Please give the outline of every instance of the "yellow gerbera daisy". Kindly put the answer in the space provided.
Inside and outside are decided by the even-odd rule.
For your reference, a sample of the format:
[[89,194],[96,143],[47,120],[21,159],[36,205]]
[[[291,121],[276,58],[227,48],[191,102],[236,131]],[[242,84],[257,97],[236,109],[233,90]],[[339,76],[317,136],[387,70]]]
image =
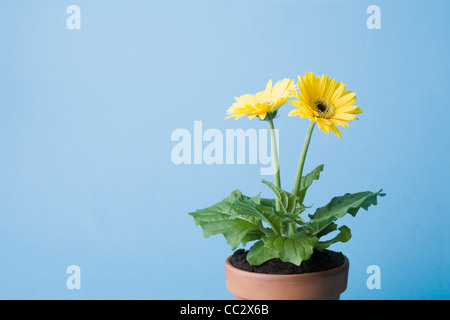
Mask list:
[[226,119],[234,117],[237,119],[248,115],[250,120],[257,116],[262,120],[269,120],[274,118],[279,108],[284,105],[291,96],[288,90],[295,90],[294,80],[286,79],[288,78],[279,81],[272,87],[272,80],[269,80],[265,90],[259,92],[254,95],[250,94],[246,94],[235,98],[236,102],[226,111],[228,116]]
[[289,116],[294,116],[298,115],[302,118],[308,117],[312,122],[317,122],[319,128],[328,134],[331,130],[341,139],[341,135],[336,126],[348,127],[347,122],[358,119],[355,114],[363,113],[361,109],[353,104],[356,102],[356,94],[350,91],[345,91],[346,85],[341,82],[336,83],[336,79],[330,79],[327,75],[317,76],[313,73],[307,72],[304,78],[299,75],[298,91],[289,90],[289,92],[298,99],[289,102],[297,108],[289,112]]

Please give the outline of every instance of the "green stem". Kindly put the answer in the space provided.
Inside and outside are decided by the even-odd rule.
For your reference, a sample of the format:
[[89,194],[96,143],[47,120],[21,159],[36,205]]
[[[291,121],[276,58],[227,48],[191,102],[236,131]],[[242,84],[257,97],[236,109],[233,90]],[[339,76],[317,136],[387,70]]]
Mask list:
[[[280,174],[279,165],[278,152],[274,127],[272,118],[268,121],[270,130],[271,138],[271,151],[273,163],[274,173],[275,186],[276,186],[281,189]],[[281,210],[281,205],[278,199],[276,199],[276,208],[277,210]]]
[[297,173],[296,177],[295,184],[292,194],[299,196],[301,183],[302,174],[305,160],[314,127],[316,122],[311,122],[308,128],[307,134],[305,138],[298,165]]

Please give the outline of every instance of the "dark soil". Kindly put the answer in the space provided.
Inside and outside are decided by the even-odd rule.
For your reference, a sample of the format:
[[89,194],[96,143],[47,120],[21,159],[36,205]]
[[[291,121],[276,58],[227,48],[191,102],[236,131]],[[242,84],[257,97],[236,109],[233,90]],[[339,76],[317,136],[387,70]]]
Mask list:
[[251,272],[270,274],[299,274],[316,272],[328,270],[343,265],[345,261],[344,255],[340,252],[331,251],[326,249],[322,251],[314,250],[313,254],[309,260],[304,261],[298,266],[288,262],[284,262],[277,258],[266,262],[259,266],[254,266],[250,265],[246,258],[248,251],[242,249],[238,249],[233,254],[230,260],[231,265],[239,269]]

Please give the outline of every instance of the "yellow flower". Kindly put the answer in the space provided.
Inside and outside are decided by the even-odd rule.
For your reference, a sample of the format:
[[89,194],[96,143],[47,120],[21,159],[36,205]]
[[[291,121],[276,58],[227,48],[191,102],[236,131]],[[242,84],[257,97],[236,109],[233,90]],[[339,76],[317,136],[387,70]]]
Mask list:
[[242,117],[249,116],[249,120],[257,116],[262,120],[270,120],[274,118],[279,108],[284,105],[291,96],[288,90],[295,90],[296,87],[293,80],[288,79],[279,80],[272,88],[272,80],[269,80],[265,90],[259,92],[254,95],[252,94],[246,94],[239,97],[235,98],[236,102],[226,111],[228,116],[226,119],[234,117],[238,119]]
[[356,101],[356,95],[350,91],[345,91],[346,85],[341,82],[336,83],[336,79],[330,79],[327,75],[317,76],[313,73],[307,72],[304,78],[299,75],[298,91],[289,90],[289,92],[298,99],[289,102],[297,108],[289,112],[289,116],[293,116],[300,115],[301,119],[307,117],[313,122],[317,122],[319,128],[328,134],[331,130],[341,139],[341,135],[336,126],[348,127],[348,122],[358,118],[355,115],[363,112],[360,108],[353,105]]

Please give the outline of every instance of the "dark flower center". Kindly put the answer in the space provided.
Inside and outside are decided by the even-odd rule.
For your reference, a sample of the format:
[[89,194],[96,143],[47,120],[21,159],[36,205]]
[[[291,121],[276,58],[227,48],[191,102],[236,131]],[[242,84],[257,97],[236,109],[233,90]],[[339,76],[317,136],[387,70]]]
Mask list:
[[315,111],[321,119],[322,118],[329,119],[333,117],[335,113],[335,108],[332,102],[325,98],[319,96],[312,99],[312,106]]
[[322,112],[325,112],[327,110],[327,106],[321,103],[319,103],[315,106]]

